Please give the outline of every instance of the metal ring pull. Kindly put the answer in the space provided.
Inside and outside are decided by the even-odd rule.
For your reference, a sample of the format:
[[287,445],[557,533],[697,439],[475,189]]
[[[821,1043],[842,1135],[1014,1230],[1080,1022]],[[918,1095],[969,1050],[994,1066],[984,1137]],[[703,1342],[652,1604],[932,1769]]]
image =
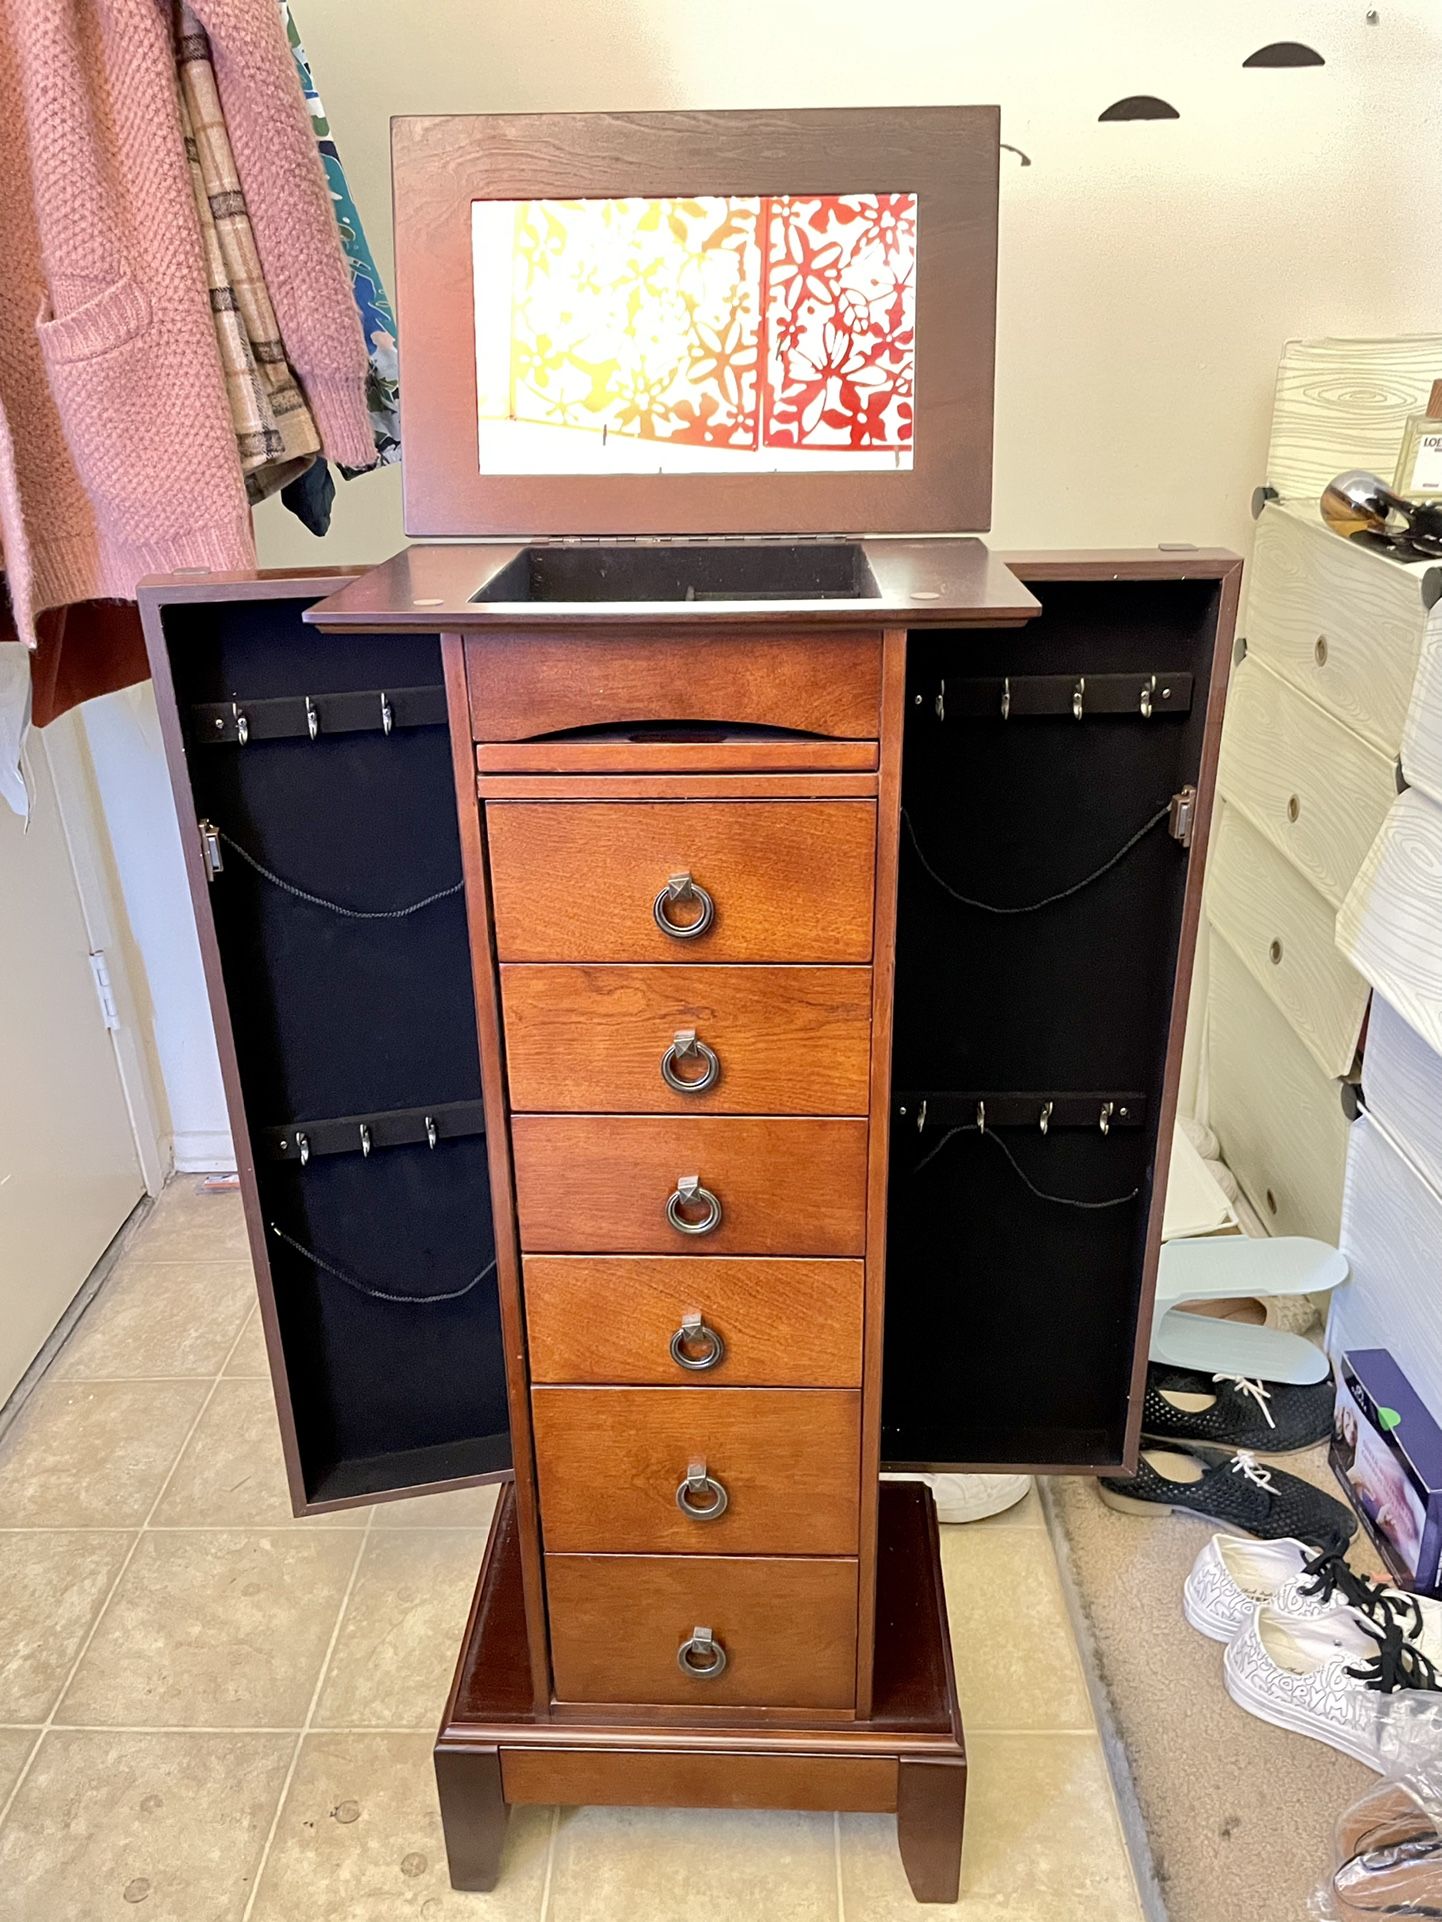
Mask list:
[[[726,1349],[722,1336],[705,1322],[700,1310],[685,1313],[679,1327],[670,1340],[669,1351],[674,1362],[683,1369],[694,1372],[706,1371],[717,1367],[724,1360]],[[703,1350],[699,1355],[693,1352],[698,1346]]]
[[[653,904],[653,914],[657,925],[665,933],[677,939],[692,939],[704,934],[714,921],[715,907],[713,898],[706,889],[694,881],[689,871],[670,876],[667,884],[657,895]],[[679,923],[671,919],[669,911],[671,903],[699,902],[700,912],[695,922]]]
[[[682,1233],[695,1236],[710,1233],[720,1225],[722,1218],[722,1206],[717,1196],[701,1185],[698,1174],[678,1177],[675,1189],[666,1202],[666,1216],[671,1225]],[[688,1219],[680,1211],[687,1206],[706,1208],[706,1216],[700,1221]]]
[[725,1513],[729,1503],[728,1491],[718,1480],[707,1473],[705,1462],[699,1460],[689,1463],[686,1477],[679,1484],[676,1491],[676,1504],[683,1514],[698,1521],[709,1521],[717,1519]]
[[695,1679],[711,1679],[720,1675],[727,1667],[727,1656],[724,1648],[708,1627],[698,1625],[677,1650],[677,1664],[682,1673]]
[[[690,1094],[701,1093],[713,1086],[719,1078],[720,1068],[719,1058],[707,1044],[700,1040],[694,1030],[676,1031],[674,1039],[661,1058],[660,1070],[664,1082],[675,1091]],[[676,1072],[676,1063],[696,1058],[704,1063],[703,1071],[699,1076],[685,1077]]]

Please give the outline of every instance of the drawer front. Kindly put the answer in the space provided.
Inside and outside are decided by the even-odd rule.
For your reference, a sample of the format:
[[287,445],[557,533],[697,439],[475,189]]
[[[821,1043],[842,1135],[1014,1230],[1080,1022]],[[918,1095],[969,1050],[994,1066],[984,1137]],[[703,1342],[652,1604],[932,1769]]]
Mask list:
[[[857,1256],[865,1252],[867,1122],[859,1119],[515,1115],[511,1129],[521,1247],[528,1253],[626,1253]],[[694,1175],[714,1201],[682,1199],[682,1182]]]
[[[588,1557],[551,1554],[545,1561],[555,1692],[561,1701],[729,1707],[754,1706],[845,1710],[854,1706],[857,1626],[857,1565],[851,1560],[754,1560],[741,1557]],[[706,1628],[725,1653],[725,1668],[706,1678],[682,1674],[677,1654],[698,1626]]]
[[1334,907],[1340,905],[1397,792],[1393,762],[1282,681],[1263,663],[1248,657],[1231,678],[1219,773],[1219,792],[1304,875]]
[[1327,1075],[1223,938],[1211,941],[1209,952],[1209,1118],[1219,1137],[1223,1155],[1261,1219],[1274,1233],[1311,1236],[1333,1243],[1338,1239],[1348,1128],[1341,1105],[1339,1083]]
[[1338,951],[1334,937],[1335,911],[1232,807],[1225,806],[1208,869],[1206,898],[1209,923],[1223,935],[1310,1050],[1325,1073],[1340,1076],[1351,1070],[1370,991],[1367,984]]
[[871,973],[866,967],[566,966],[506,965],[501,971],[508,1079],[513,1110],[855,1115],[868,1111]]
[[577,728],[654,722],[759,725],[842,739],[875,739],[879,732],[882,638],[880,632],[776,633],[761,629],[731,635],[696,631],[677,637],[597,633],[593,630],[474,635],[464,646],[475,739],[490,742],[521,740]]
[[[834,801],[491,803],[485,807],[498,955],[502,961],[865,962],[871,957],[876,814],[874,802]],[[657,921],[665,913],[678,928],[697,924],[704,910],[698,893],[658,907],[672,877],[688,873],[713,904],[711,921],[699,935],[668,934]]]
[[[545,1546],[549,1553],[853,1555],[858,1546],[860,1396],[852,1390],[537,1387],[532,1394],[534,1438]],[[702,1517],[686,1511],[677,1497],[695,1463],[725,1490],[725,1501],[700,1488],[684,1497],[693,1509],[715,1506],[720,1512]]]
[[1399,752],[1425,621],[1420,582],[1426,568],[1401,563],[1336,536],[1322,524],[1315,510],[1268,505],[1261,516],[1248,575],[1247,648],[1391,758]]
[[[531,1377],[538,1383],[626,1384],[684,1387],[856,1387],[860,1384],[864,1269],[861,1261],[752,1259],[741,1257],[536,1256],[524,1258],[524,1283]],[[685,1333],[688,1317],[701,1316],[704,1332]]]

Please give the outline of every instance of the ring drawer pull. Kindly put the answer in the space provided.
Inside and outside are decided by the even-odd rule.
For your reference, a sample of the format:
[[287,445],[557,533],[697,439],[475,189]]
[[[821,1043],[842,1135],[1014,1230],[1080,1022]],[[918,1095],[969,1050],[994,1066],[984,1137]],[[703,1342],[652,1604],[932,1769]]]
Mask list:
[[727,1656],[724,1648],[714,1636],[710,1628],[698,1625],[677,1650],[677,1663],[682,1673],[695,1679],[710,1679],[719,1676],[727,1667]]
[[[658,927],[666,934],[678,939],[692,939],[704,934],[714,920],[715,906],[713,898],[706,889],[694,881],[689,871],[671,876],[654,900],[653,914]],[[680,923],[671,919],[670,904],[697,902],[701,911],[695,921]]]
[[[670,1355],[678,1366],[688,1371],[699,1372],[709,1370],[720,1365],[726,1353],[725,1343],[721,1335],[705,1323],[700,1311],[691,1311],[684,1315],[681,1324],[670,1340]],[[703,1351],[700,1355],[691,1352],[699,1345]]]
[[[722,1206],[717,1196],[702,1185],[698,1175],[685,1175],[678,1178],[675,1189],[666,1202],[666,1216],[671,1225],[681,1233],[698,1236],[712,1232],[720,1225],[722,1218]],[[689,1219],[680,1212],[684,1207],[703,1207],[706,1211],[704,1218],[698,1221]]]
[[[662,1078],[669,1087],[676,1091],[691,1094],[701,1093],[715,1084],[719,1077],[720,1067],[718,1056],[707,1044],[699,1039],[694,1030],[676,1031],[674,1039],[663,1055],[660,1066]],[[676,1071],[679,1061],[698,1059],[704,1064],[702,1074],[687,1078]]]
[[689,1464],[686,1476],[679,1484],[676,1491],[676,1503],[684,1515],[699,1521],[717,1520],[725,1513],[729,1503],[729,1497],[723,1483],[708,1474],[705,1462],[697,1459]]

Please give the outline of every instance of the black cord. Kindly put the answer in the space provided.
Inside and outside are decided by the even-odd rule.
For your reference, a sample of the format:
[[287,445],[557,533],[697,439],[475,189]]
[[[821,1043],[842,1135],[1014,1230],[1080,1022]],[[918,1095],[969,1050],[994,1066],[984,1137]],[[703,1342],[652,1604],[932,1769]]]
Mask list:
[[1073,896],[1099,879],[1117,865],[1170,814],[1172,803],[1168,801],[1160,807],[1124,845],[1098,868],[1070,886],[1034,902],[1015,905],[1000,905],[964,895],[943,878],[929,862],[920,845],[909,813],[903,809],[902,815],[913,850],[927,875],[950,897],[966,907],[997,915],[1017,915],[1035,912]]
[[913,1174],[921,1172],[955,1136],[966,1133],[977,1133],[994,1142],[1008,1160],[1017,1176],[1035,1197],[1044,1201],[1082,1211],[1104,1210],[1126,1205],[1135,1200],[1142,1190],[1137,1186],[1126,1194],[1106,1199],[1091,1201],[1056,1195],[1042,1190],[1033,1183],[1009,1147],[993,1130],[981,1129],[974,1122],[950,1127],[922,1159],[914,1165]]
[[494,1257],[478,1274],[460,1288],[436,1294],[415,1294],[391,1292],[379,1289],[358,1279],[309,1249],[272,1222],[268,1224],[271,1234],[299,1254],[318,1269],[332,1276],[360,1294],[379,1301],[404,1305],[425,1305],[454,1301],[468,1294],[495,1269],[497,1263]]
[[218,839],[261,877],[288,894],[307,903],[346,918],[360,920],[403,919],[437,902],[460,893],[464,885],[463,880],[401,908],[385,910],[364,910],[351,908],[302,889],[266,867],[228,834],[216,829]]

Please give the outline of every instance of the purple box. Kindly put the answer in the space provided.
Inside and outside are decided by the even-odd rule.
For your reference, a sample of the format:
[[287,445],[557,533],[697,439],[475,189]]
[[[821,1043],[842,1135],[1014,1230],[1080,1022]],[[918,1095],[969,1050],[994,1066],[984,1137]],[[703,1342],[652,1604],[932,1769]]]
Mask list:
[[1336,1362],[1336,1403],[1329,1459],[1336,1476],[1391,1573],[1400,1585],[1432,1597],[1442,1592],[1442,1431],[1387,1349],[1368,1349],[1341,1355]]

